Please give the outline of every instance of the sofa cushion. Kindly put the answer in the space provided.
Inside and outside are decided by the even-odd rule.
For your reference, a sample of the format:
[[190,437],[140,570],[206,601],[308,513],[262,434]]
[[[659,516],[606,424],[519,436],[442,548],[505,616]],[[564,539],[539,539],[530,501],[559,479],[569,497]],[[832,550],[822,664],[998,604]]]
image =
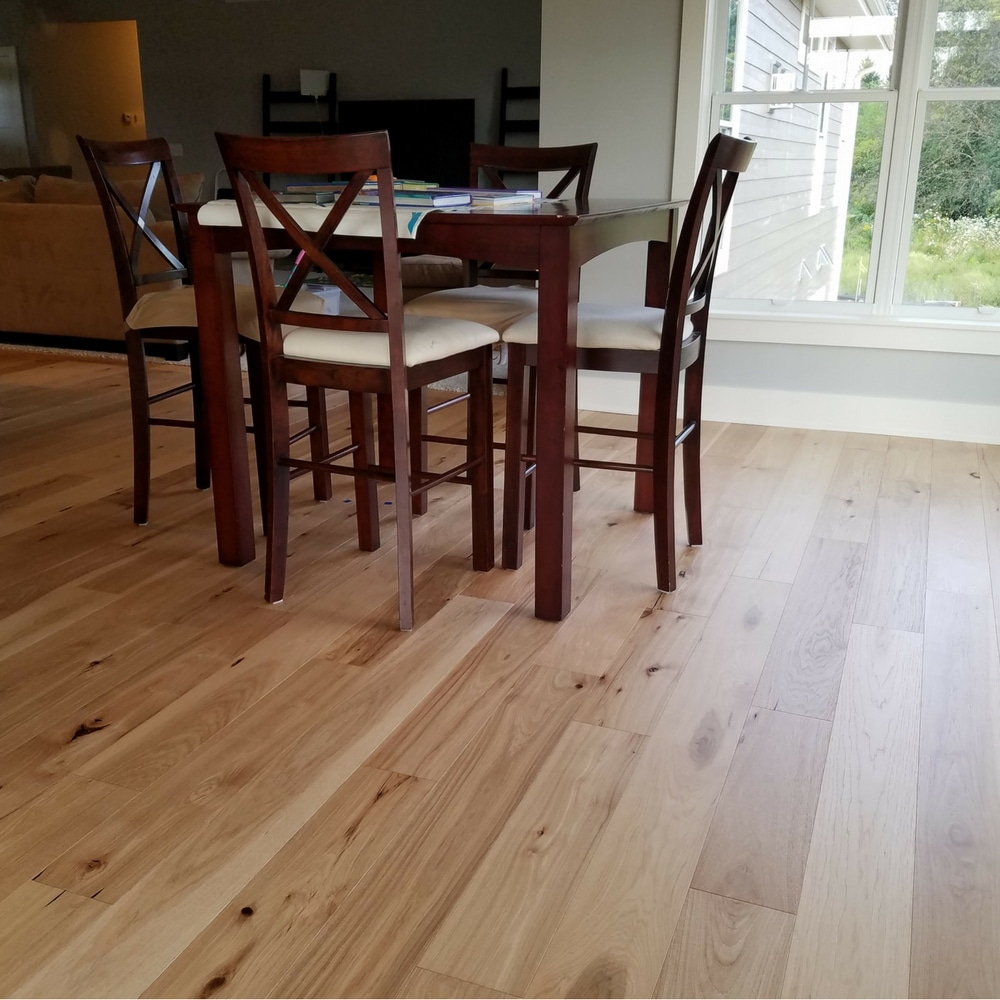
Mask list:
[[0,202],[7,203],[29,203],[34,201],[34,194],[35,182],[33,177],[29,175],[4,178],[0,183]]
[[[35,202],[54,204],[100,204],[97,191],[92,181],[80,181],[43,174],[35,185]],[[204,179],[201,173],[177,175],[182,202],[197,202],[200,197]],[[163,184],[158,184],[151,201],[151,209],[154,220],[164,221],[170,218],[169,204]],[[120,181],[119,186],[123,194],[133,205],[137,205],[144,189],[144,181],[140,179]]]

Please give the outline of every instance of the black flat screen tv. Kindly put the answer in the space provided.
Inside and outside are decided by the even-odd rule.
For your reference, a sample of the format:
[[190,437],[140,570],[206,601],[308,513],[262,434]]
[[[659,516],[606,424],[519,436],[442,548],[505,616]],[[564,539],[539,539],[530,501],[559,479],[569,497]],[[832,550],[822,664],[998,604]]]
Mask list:
[[394,176],[401,178],[427,180],[448,186],[465,186],[468,182],[469,147],[475,137],[475,99],[461,99],[340,100],[337,106],[338,129],[341,133],[386,130],[389,134]]

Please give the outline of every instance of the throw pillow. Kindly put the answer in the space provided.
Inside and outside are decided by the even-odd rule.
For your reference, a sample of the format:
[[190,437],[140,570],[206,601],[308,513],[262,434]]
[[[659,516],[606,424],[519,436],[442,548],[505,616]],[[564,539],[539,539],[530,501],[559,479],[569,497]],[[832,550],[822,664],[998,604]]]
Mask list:
[[[42,174],[35,189],[35,201],[48,203],[99,204],[97,191],[91,181],[79,181]],[[182,202],[195,202],[199,200],[204,179],[202,173],[180,174],[178,180]],[[160,182],[155,189],[151,203],[151,213],[154,221],[164,221],[170,218],[169,204],[164,186]],[[123,194],[133,205],[137,205],[144,189],[144,179],[129,179],[118,182]]]
[[0,202],[7,203],[30,203],[34,201],[35,180],[31,175],[23,175],[6,179],[0,186]]

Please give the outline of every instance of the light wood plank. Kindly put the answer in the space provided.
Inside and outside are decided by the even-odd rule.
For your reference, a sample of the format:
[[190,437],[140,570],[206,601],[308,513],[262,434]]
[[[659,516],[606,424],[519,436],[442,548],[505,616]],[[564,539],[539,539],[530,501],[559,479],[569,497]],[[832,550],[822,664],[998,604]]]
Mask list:
[[750,711],[691,884],[693,888],[791,913],[797,910],[830,734],[830,723],[821,720],[758,709]]
[[783,477],[780,489],[760,520],[752,538],[734,571],[736,575],[792,583],[841,453],[844,435],[836,432],[810,432],[806,433],[802,443]]
[[409,777],[363,767],[358,769],[272,860],[234,896],[212,922],[143,993],[143,997],[222,996],[235,997],[257,994],[289,947],[307,945],[330,914],[337,911],[364,874],[404,833],[432,786]]
[[794,919],[790,914],[768,909],[744,902],[692,890],[687,896],[654,996],[659,997],[707,997],[764,998],[777,996],[780,990]]
[[936,441],[933,448],[930,509],[929,516],[927,582],[930,589],[974,595],[990,595],[991,587],[977,449],[973,444]]
[[652,994],[683,903],[759,675],[789,589],[787,585],[734,578],[675,688],[630,783],[568,904],[528,991],[530,996],[647,996]]
[[642,734],[651,733],[683,669],[700,639],[708,620],[703,618],[655,608],[639,620],[601,684],[594,689],[594,699],[577,717],[577,721]]
[[919,786],[913,904],[913,937],[910,968],[910,995],[914,997],[952,996],[989,997],[1000,996],[1000,714],[1000,673],[995,620],[989,603],[977,597],[930,592],[928,599],[920,720],[921,730]]
[[922,632],[927,578],[927,548],[930,487],[923,483],[883,479],[874,519],[854,616],[855,623],[915,632]]
[[[458,598],[428,628],[412,633],[412,643],[371,670],[342,667],[334,672],[323,657],[314,658],[292,675],[266,702],[258,702],[151,785],[148,791],[52,861],[38,877],[44,882],[91,895],[99,889],[104,900],[119,899],[132,891],[172,853],[180,851],[189,840],[199,841],[207,827],[217,823],[242,844],[267,827],[268,820],[302,798],[311,805],[311,796],[330,783],[334,789],[419,703],[475,645],[479,637],[505,612],[506,606]],[[222,844],[206,844],[194,857],[219,850]],[[415,655],[422,664],[418,671],[410,665]],[[372,703],[382,705],[380,713],[371,713]]]
[[525,992],[570,889],[616,805],[644,742],[640,736],[574,723],[567,728],[532,785],[502,830],[463,892],[418,959],[419,966],[519,996]]
[[840,687],[841,676],[865,558],[865,547],[857,543],[814,538],[809,543],[754,698],[754,705],[824,719],[832,719]]
[[533,617],[530,599],[505,616],[498,626],[394,733],[384,741],[368,762],[371,766],[435,780],[442,778],[515,687],[525,680],[529,672],[538,669],[534,661],[539,649],[550,640],[551,626]]
[[998,630],[1000,634],[1000,586],[996,586],[1000,578],[1000,446],[982,446],[979,451],[979,459],[983,505],[986,528],[987,544],[993,600]]
[[931,477],[932,441],[928,439],[891,436],[887,450],[884,477],[888,479],[911,482],[929,483]]
[[863,543],[868,541],[885,462],[885,449],[877,450],[844,448],[813,529],[813,536]]
[[742,507],[717,506],[705,517],[703,546],[680,548],[678,555],[678,587],[676,591],[661,598],[661,605],[679,613],[706,616],[711,614],[756,532],[761,516],[759,511]]
[[[297,741],[261,764],[259,778],[245,780],[242,795],[220,794],[217,809],[188,828],[187,835],[173,840],[171,852],[158,852],[152,862],[135,866],[104,920],[97,920],[30,980],[26,989],[35,993],[99,995],[117,991],[140,994],[215,918],[246,882],[249,872],[256,872],[302,828],[344,783],[384,737],[402,721],[507,608],[457,597],[435,627],[413,632],[413,644],[385,662],[380,675],[346,693],[343,716],[327,710]],[[452,636],[448,656],[432,656],[430,649],[441,650],[444,635]],[[210,787],[195,788],[196,796],[209,796],[220,780],[213,776]],[[405,653],[419,658],[425,668],[415,672]],[[306,711],[313,703],[307,699],[299,708]],[[83,873],[70,870],[77,882]],[[147,851],[155,845],[146,837]]]
[[[584,674],[545,670],[534,672],[514,691],[438,786],[422,814],[410,826],[407,838],[360,882],[349,907],[325,924],[317,938],[323,945],[287,956],[272,991],[282,995],[387,996],[396,993],[431,937],[557,742],[593,680]],[[408,903],[397,907],[401,891]]]
[[0,820],[0,900],[38,873],[48,859],[66,849],[105,817],[127,804],[136,793],[110,784],[68,775],[22,809]]
[[785,997],[888,997],[908,995],[913,849],[916,814],[917,752],[922,641],[912,633],[857,626],[853,629],[843,681],[843,690],[834,723],[806,871],[782,989]]
[[0,994],[13,997],[39,964],[44,964],[60,948],[80,931],[106,907],[105,903],[28,880],[0,901]]
[[444,975],[419,968],[416,968],[402,985],[396,996],[408,998],[436,998],[436,1000],[464,1000],[471,997],[481,998],[481,1000],[505,1000],[509,995],[485,988],[479,984],[463,982]]

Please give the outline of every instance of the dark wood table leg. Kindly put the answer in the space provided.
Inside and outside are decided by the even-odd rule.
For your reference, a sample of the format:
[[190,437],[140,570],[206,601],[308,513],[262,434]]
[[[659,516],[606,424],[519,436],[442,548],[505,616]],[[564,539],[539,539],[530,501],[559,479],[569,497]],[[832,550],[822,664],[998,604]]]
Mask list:
[[201,368],[211,455],[212,484],[219,559],[223,564],[238,566],[251,562],[255,557],[254,528],[250,494],[243,389],[236,322],[231,261],[229,253],[215,253],[211,231],[198,225],[196,217],[192,214],[189,228],[196,303],[198,312]]
[[579,293],[579,268],[571,260],[568,232],[554,232],[541,235],[539,295],[537,438],[535,558],[535,615],[541,619],[559,621],[569,613],[572,596],[573,458],[575,447],[576,395],[576,316]]

